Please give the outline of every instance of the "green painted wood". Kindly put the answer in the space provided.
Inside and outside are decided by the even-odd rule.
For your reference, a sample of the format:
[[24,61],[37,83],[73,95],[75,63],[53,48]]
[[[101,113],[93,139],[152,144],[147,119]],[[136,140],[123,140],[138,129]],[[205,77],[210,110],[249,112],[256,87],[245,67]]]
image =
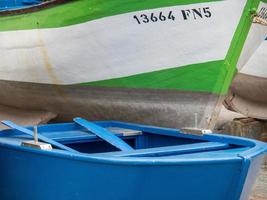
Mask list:
[[94,82],[86,83],[81,84],[86,86],[103,87],[131,88],[163,89],[168,89],[188,91],[195,91],[210,92],[216,94],[220,94],[221,87],[224,82],[224,78],[226,75],[227,71],[224,65],[223,66],[224,61],[215,61],[211,62],[190,65],[182,67],[168,69],[130,76],[126,77]]
[[[227,93],[229,87],[236,72],[236,66],[246,39],[252,23],[252,20],[250,11],[258,7],[260,0],[248,0],[239,24],[232,41],[227,55],[224,61],[215,61],[179,67],[153,72],[120,78],[81,84],[87,86],[113,87],[124,88],[139,88],[162,89],[170,89],[186,91],[191,91],[206,92],[223,95]],[[5,17],[0,17],[0,31],[40,28],[49,28],[66,26],[114,15],[140,10],[169,6],[205,2],[209,2],[212,0],[192,0],[188,1],[184,0],[143,0],[145,1],[134,0],[129,3],[122,2],[121,0],[110,0],[103,2],[96,0],[79,0],[34,13]]]
[[135,11],[165,7],[179,5],[218,1],[220,0],[141,0],[143,1],[137,0],[126,1],[124,0],[108,0],[104,1],[98,0],[75,0],[72,2],[64,4],[51,8],[32,13],[12,16],[0,17],[0,31],[23,30],[27,29],[46,28],[54,28],[72,25],[81,23],[110,16],[131,12]]
[[209,92],[215,94],[225,95],[226,94],[237,71],[237,63],[240,56],[252,24],[252,11],[257,9],[261,0],[248,0],[237,28],[231,43],[231,45],[224,61],[216,61],[205,63],[191,65],[159,71],[120,78],[107,80],[88,83],[84,83],[81,85],[92,86],[130,88],[139,88],[162,89],[171,89],[187,91]]
[[[246,40],[250,29],[252,25],[253,15],[252,11],[257,9],[261,1],[259,0],[248,0],[242,15],[241,19],[230,46],[229,50],[225,59],[224,66],[227,70],[227,75],[221,89],[221,94],[226,94],[228,91],[231,84],[233,78],[237,72],[237,64],[239,59]],[[261,2],[267,2],[266,0],[265,0]]]

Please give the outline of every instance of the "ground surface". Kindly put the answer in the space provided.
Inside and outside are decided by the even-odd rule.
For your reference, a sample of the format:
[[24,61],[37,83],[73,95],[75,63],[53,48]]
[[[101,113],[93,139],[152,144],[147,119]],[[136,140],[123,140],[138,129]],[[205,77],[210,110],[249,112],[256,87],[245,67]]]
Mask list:
[[251,200],[267,200],[267,158],[266,156],[266,161],[264,165],[263,164],[262,169],[259,175],[250,199]]

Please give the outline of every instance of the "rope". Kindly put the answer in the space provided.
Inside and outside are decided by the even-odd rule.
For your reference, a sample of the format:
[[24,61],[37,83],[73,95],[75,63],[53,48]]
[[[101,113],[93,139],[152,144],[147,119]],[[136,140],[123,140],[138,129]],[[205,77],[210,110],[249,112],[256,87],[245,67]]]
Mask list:
[[253,23],[261,24],[262,25],[267,26],[267,20],[266,20],[261,17],[257,15],[255,15],[253,19]]

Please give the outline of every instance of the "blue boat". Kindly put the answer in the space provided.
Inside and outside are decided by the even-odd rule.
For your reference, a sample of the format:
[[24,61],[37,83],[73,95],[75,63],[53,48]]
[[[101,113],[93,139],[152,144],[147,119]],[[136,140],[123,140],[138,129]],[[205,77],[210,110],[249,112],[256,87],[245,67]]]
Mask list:
[[0,0],[0,13],[1,11],[12,10],[21,9],[36,5],[40,4],[43,2],[40,0]]
[[[73,123],[55,124],[42,125],[37,127],[22,127],[9,121],[3,121],[4,124],[12,128],[0,132],[0,200],[7,200],[64,200],[164,200],[240,200],[249,199],[249,194],[267,149],[266,143],[253,140],[223,135],[206,133],[202,131],[191,134],[181,130],[112,121],[90,122],[81,118],[75,118]],[[44,150],[36,144],[51,146],[53,148]],[[26,146],[32,142],[37,146]]]

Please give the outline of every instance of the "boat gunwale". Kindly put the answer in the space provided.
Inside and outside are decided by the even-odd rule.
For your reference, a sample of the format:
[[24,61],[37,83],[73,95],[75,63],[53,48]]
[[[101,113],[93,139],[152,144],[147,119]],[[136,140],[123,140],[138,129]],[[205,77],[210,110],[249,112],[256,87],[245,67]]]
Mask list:
[[27,14],[40,11],[46,9],[51,8],[58,5],[65,3],[67,3],[74,0],[49,0],[40,3],[27,6],[19,7],[14,7],[16,8],[9,7],[6,9],[0,10],[0,16],[12,16],[24,14]]
[[[163,128],[159,127],[135,124],[133,123],[129,123],[113,121],[99,121],[95,124],[106,126],[107,125],[112,126],[124,125],[124,127],[118,126],[121,128],[132,128],[133,126],[137,129],[134,130],[141,130],[145,132],[151,132],[154,134],[160,134],[159,132],[166,131],[171,135],[175,133],[175,136],[192,139],[196,139],[207,140],[213,142],[219,142],[250,147],[250,149],[244,151],[233,156],[226,155],[221,157],[184,158],[148,157],[122,157],[108,156],[92,154],[84,153],[74,153],[56,149],[52,151],[47,151],[25,147],[8,143],[1,142],[1,136],[4,132],[13,130],[9,129],[0,131],[0,147],[5,148],[11,149],[16,151],[20,151],[37,154],[44,156],[55,157],[79,161],[99,163],[105,164],[122,165],[178,165],[203,164],[230,163],[228,162],[239,162],[245,159],[251,159],[264,153],[267,152],[267,144],[259,141],[237,137],[230,136],[226,135],[212,134],[207,134],[200,136],[180,133],[178,129]],[[69,125],[74,123],[56,124],[45,125],[39,126],[63,126],[67,124]]]

